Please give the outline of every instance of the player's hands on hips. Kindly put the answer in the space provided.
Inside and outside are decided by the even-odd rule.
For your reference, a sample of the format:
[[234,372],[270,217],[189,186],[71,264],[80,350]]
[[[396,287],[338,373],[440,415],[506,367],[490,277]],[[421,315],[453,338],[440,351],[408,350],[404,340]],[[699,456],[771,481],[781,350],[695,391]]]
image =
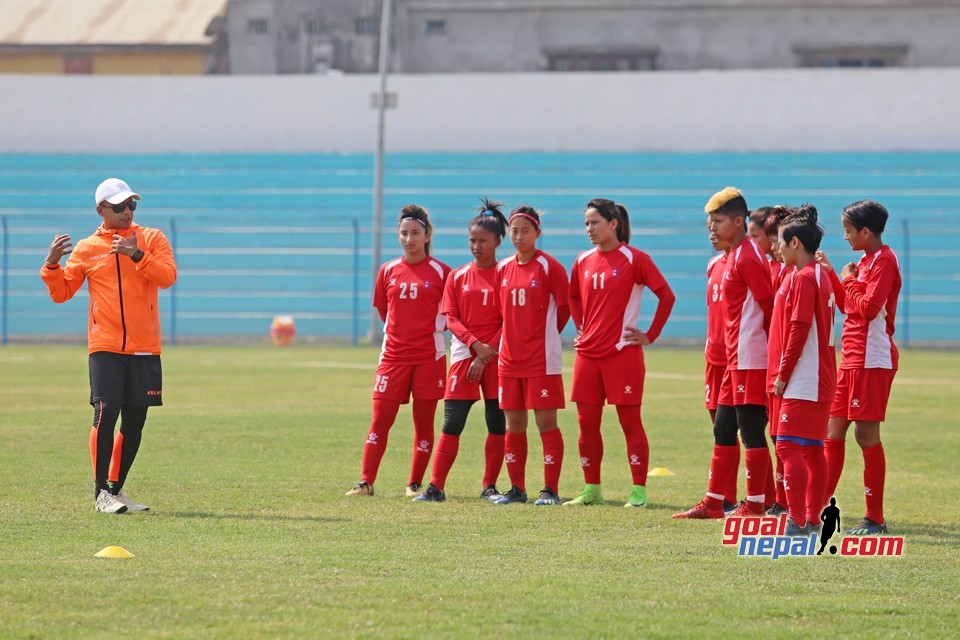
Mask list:
[[49,249],[46,259],[46,263],[52,266],[58,264],[60,260],[63,256],[71,253],[72,249],[70,241],[70,236],[67,234],[56,235]]
[[774,394],[778,396],[783,396],[787,382],[780,379],[776,379],[774,383]]
[[134,230],[129,238],[125,238],[118,234],[114,234],[113,238],[112,247],[110,253],[131,256],[138,248],[136,232]]
[[467,377],[468,381],[474,382],[479,380],[486,365],[479,357],[473,359],[467,371]]
[[851,262],[844,266],[840,276],[840,280],[842,281],[851,276],[857,277],[858,273],[858,269],[855,263]]
[[624,327],[623,340],[629,345],[638,345],[645,346],[650,344],[650,341],[645,333],[636,327],[627,326]]
[[471,345],[471,348],[479,359],[481,360],[483,365],[487,364],[497,357],[497,351],[493,347],[478,340]]
[[815,252],[815,259],[821,266],[824,269],[829,273],[834,271],[831,263],[823,251],[819,250]]

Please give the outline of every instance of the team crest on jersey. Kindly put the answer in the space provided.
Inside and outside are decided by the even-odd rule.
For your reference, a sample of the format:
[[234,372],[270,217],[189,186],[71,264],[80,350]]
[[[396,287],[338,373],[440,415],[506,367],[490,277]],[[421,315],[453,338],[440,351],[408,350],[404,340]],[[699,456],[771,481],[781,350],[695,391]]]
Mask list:
[[620,277],[621,273],[618,269],[614,268],[611,273],[611,277],[615,277],[613,278]]
[[533,288],[537,288],[539,285],[538,279],[534,278],[530,280],[530,287]]

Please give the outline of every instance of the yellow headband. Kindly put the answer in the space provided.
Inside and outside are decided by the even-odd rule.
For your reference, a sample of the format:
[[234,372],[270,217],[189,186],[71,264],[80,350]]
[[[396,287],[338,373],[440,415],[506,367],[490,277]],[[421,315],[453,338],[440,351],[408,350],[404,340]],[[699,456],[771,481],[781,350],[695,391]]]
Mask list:
[[736,187],[726,187],[712,196],[705,206],[705,212],[709,214],[719,209],[735,198],[742,197],[742,193]]

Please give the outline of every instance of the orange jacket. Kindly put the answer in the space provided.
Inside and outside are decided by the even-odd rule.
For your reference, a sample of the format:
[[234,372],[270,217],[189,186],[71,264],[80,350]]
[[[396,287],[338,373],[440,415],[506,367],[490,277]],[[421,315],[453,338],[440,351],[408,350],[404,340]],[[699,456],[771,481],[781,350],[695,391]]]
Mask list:
[[[41,267],[41,276],[54,303],[62,303],[72,298],[86,279],[89,293],[88,353],[104,351],[127,354],[159,354],[161,350],[161,328],[158,306],[158,287],[167,288],[176,282],[177,272],[171,247],[165,235],[158,229],[142,227],[134,223],[126,230],[105,229],[102,224],[93,235],[77,242],[64,267]],[[137,235],[137,243],[145,256],[136,264],[129,256],[110,253],[114,232],[128,238],[134,230]]]

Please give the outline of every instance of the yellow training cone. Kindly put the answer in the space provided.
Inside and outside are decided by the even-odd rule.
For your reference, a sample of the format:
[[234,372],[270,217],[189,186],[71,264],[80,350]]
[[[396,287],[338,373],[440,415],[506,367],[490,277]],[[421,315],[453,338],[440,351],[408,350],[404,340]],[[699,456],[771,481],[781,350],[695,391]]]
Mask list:
[[120,546],[108,546],[95,554],[95,557],[102,558],[135,558],[136,556]]
[[648,472],[648,476],[664,476],[662,477],[670,476],[674,476],[675,474],[666,468],[662,467],[658,467],[653,469]]

